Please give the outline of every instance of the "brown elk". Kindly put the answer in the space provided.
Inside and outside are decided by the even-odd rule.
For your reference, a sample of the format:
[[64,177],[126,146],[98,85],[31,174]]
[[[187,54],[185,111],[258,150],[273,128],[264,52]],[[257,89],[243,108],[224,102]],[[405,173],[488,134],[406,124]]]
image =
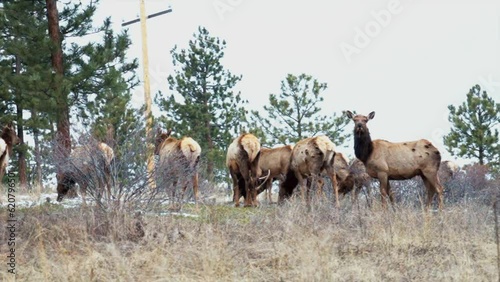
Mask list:
[[373,178],[369,175],[366,172],[365,166],[364,166],[363,162],[356,158],[354,158],[349,167],[350,173],[354,178],[354,182],[353,201],[357,201],[359,193],[365,186],[366,190],[367,196],[370,197],[370,190],[372,186]]
[[[182,194],[181,199],[184,195],[190,181],[192,183],[195,202],[197,208],[199,199],[198,190],[198,166],[200,159],[201,151],[201,147],[195,140],[190,137],[184,137],[181,139],[177,139],[171,136],[172,129],[165,133],[162,129],[158,128],[155,144],[154,154],[159,156],[158,164],[156,172],[160,177],[161,181],[160,185],[171,185],[174,198],[175,196],[176,186],[180,183],[182,190]],[[167,187],[164,188],[167,192]]]
[[12,123],[8,123],[3,129],[0,136],[0,181],[2,180],[5,173],[7,167],[9,163],[10,157],[13,153],[13,146],[19,144],[21,140],[17,135]]
[[57,193],[58,191],[57,201],[60,202],[70,189],[74,189],[75,185],[79,184],[81,197],[84,205],[86,204],[86,193],[89,186],[93,186],[96,190],[98,198],[101,198],[101,189],[106,189],[109,199],[111,196],[111,165],[114,158],[114,154],[113,149],[103,142],[93,143],[75,147],[64,165],[61,165],[61,170],[57,176]]
[[271,148],[261,147],[260,152],[259,167],[262,174],[269,173],[268,178],[262,186],[262,188],[257,191],[257,194],[267,190],[268,201],[272,202],[271,194],[272,184],[273,180],[279,180],[281,186],[284,181],[288,171],[290,163],[290,159],[292,152],[293,148],[292,144],[279,147]]
[[331,179],[333,187],[337,207],[339,207],[338,188],[336,174],[334,170],[335,146],[327,136],[317,136],[300,140],[296,144],[293,149],[291,158],[290,169],[294,174],[297,181],[300,186],[302,197],[308,205],[310,201],[310,192],[313,183],[317,184],[320,176],[324,172]]
[[451,180],[456,174],[460,169],[460,168],[455,162],[448,160],[441,162],[438,173],[439,177],[441,183],[444,184]]
[[[336,152],[334,159],[334,171],[337,179],[338,185],[338,189],[339,193],[344,194],[344,195],[353,190],[354,184],[354,178],[350,171],[349,163],[349,159],[344,154],[340,152]],[[324,197],[324,190],[323,192],[324,184],[324,177],[329,175],[326,175],[326,171],[323,172],[318,180],[318,189],[317,191],[318,195]]]
[[239,200],[242,195],[244,198],[244,207],[256,206],[258,205],[256,197],[259,186],[259,179],[262,173],[259,167],[259,162],[261,154],[261,149],[260,142],[257,137],[249,133],[245,133],[234,139],[228,148],[226,158],[226,165],[230,173],[233,183],[233,202],[237,208],[239,205]]
[[412,141],[398,143],[394,143],[384,140],[377,139],[372,141],[367,126],[367,122],[375,117],[375,112],[371,112],[368,116],[360,115],[355,115],[350,111],[346,111],[346,115],[354,121],[354,149],[356,157],[362,161],[366,168],[366,172],[372,177],[378,179],[380,183],[380,188],[382,205],[386,207],[386,197],[388,196],[391,202],[394,202],[393,194],[390,190],[389,180],[401,180],[413,178],[418,175],[421,176],[427,191],[426,210],[430,206],[435,195],[438,194],[438,204],[440,209],[442,209],[443,197],[442,195],[443,189],[438,178],[438,170],[440,165],[441,157],[439,150],[427,140],[423,139]]

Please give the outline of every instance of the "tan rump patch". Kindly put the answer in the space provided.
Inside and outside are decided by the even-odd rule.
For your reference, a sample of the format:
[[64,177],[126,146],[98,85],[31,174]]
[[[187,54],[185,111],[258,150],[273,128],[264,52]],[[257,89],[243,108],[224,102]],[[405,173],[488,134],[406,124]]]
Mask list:
[[254,135],[250,134],[246,134],[241,137],[240,142],[240,143],[249,156],[249,160],[252,161],[255,159],[260,150],[260,141]]

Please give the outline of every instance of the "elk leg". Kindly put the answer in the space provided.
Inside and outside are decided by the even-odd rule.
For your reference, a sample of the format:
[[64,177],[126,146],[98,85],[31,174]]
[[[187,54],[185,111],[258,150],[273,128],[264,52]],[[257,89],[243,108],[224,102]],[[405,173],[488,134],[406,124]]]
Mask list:
[[388,178],[387,174],[383,173],[379,173],[377,177],[379,179],[380,185],[381,201],[382,205],[385,209],[386,206],[387,208],[386,199],[388,195],[387,187],[388,185]]
[[306,197],[305,199],[306,193],[306,185],[305,180],[299,173],[295,175],[298,181],[300,188],[301,197],[304,203],[306,201]]
[[231,172],[230,174],[233,182],[233,202],[237,208],[238,206],[239,208],[239,204],[240,192],[238,182],[238,175],[235,173]]
[[426,193],[427,198],[425,206],[425,209],[427,212],[432,203],[433,197],[434,199],[435,192],[431,185],[431,184],[428,179],[424,176],[422,176],[422,178],[424,185],[426,188]]
[[107,199],[110,200],[111,200],[112,197],[111,192],[111,185],[112,187],[111,180],[111,173],[109,167],[106,167],[105,170],[105,184],[104,184],[106,188],[107,194]]
[[272,201],[272,179],[268,179],[266,182],[266,192],[268,201],[271,205]]
[[309,176],[306,180],[306,187],[305,185],[306,191],[306,203],[307,207],[311,207],[310,206],[311,195],[310,194],[313,183],[317,184],[317,179],[313,176]]
[[245,190],[244,205],[245,207],[249,207],[252,206],[253,202],[253,192],[251,186],[251,178],[248,172],[247,171],[247,175],[243,175],[243,177],[245,185]]
[[387,193],[389,197],[391,204],[394,204],[394,194],[392,190],[391,192],[390,182],[391,181],[387,180]]
[[333,190],[335,195],[336,207],[338,208],[340,207],[339,198],[339,190],[336,175],[335,173],[331,173],[330,176],[332,183]]
[[430,177],[422,176],[423,181],[427,191],[427,194],[426,211],[431,205],[435,194],[438,194],[438,206],[439,210],[442,210],[443,203],[443,195],[442,193],[443,189],[436,174],[434,178]]
[[198,174],[196,171],[193,176],[193,190],[195,201],[196,208],[198,208],[198,197],[199,199],[198,190]]
[[324,179],[321,177],[319,177],[317,181],[317,188],[316,190],[318,199],[319,198],[324,198],[325,196],[325,194],[323,190],[324,186]]

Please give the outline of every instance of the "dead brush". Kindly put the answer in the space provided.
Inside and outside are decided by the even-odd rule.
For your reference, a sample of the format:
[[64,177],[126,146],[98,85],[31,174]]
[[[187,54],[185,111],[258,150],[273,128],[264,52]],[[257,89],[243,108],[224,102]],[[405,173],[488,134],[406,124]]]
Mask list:
[[[169,166],[167,173],[160,174],[147,172],[147,148],[146,144],[153,139],[145,140],[143,130],[139,128],[131,128],[123,139],[125,141],[115,146],[114,151],[114,160],[107,166],[103,166],[103,160],[95,144],[99,142],[87,133],[82,133],[78,145],[86,149],[79,154],[80,158],[63,158],[61,154],[55,154],[55,160],[65,175],[70,176],[62,180],[69,182],[70,189],[75,189],[78,185],[81,193],[83,188],[91,203],[87,210],[82,210],[86,215],[85,219],[88,234],[96,238],[103,238],[108,237],[114,240],[136,240],[144,235],[142,216],[149,212],[163,212],[172,206],[181,207],[184,202],[180,186],[165,184],[174,182],[174,173],[183,173],[178,166]],[[167,187],[167,189],[160,189],[155,187]]]

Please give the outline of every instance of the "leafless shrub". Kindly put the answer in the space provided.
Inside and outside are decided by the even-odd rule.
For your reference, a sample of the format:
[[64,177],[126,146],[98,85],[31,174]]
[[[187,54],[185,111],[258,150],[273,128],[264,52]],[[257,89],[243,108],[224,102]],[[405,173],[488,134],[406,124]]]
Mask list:
[[[98,150],[95,144],[99,142],[85,132],[81,134],[77,145],[86,149],[76,158],[64,158],[61,150],[55,149],[54,159],[62,174],[70,176],[71,185],[86,189],[86,194],[95,205],[91,205],[92,212],[88,219],[89,233],[98,236],[120,233],[113,228],[124,224],[115,224],[128,218],[132,214],[136,214],[132,221],[140,223],[142,214],[149,212],[163,212],[173,204],[183,204],[179,185],[169,185],[176,181],[173,177],[174,170],[179,170],[180,166],[173,165],[168,167],[167,173],[162,173],[160,177],[153,171],[147,169],[148,144],[152,144],[152,138],[148,139],[144,137],[144,131],[140,128],[131,128],[128,132],[124,142],[114,147],[115,157],[110,164],[109,169],[104,167]],[[107,173],[109,173],[109,195],[106,194]],[[128,239],[129,233],[125,233],[120,237]],[[167,190],[161,188],[167,186]],[[141,234],[139,229],[137,234]]]

